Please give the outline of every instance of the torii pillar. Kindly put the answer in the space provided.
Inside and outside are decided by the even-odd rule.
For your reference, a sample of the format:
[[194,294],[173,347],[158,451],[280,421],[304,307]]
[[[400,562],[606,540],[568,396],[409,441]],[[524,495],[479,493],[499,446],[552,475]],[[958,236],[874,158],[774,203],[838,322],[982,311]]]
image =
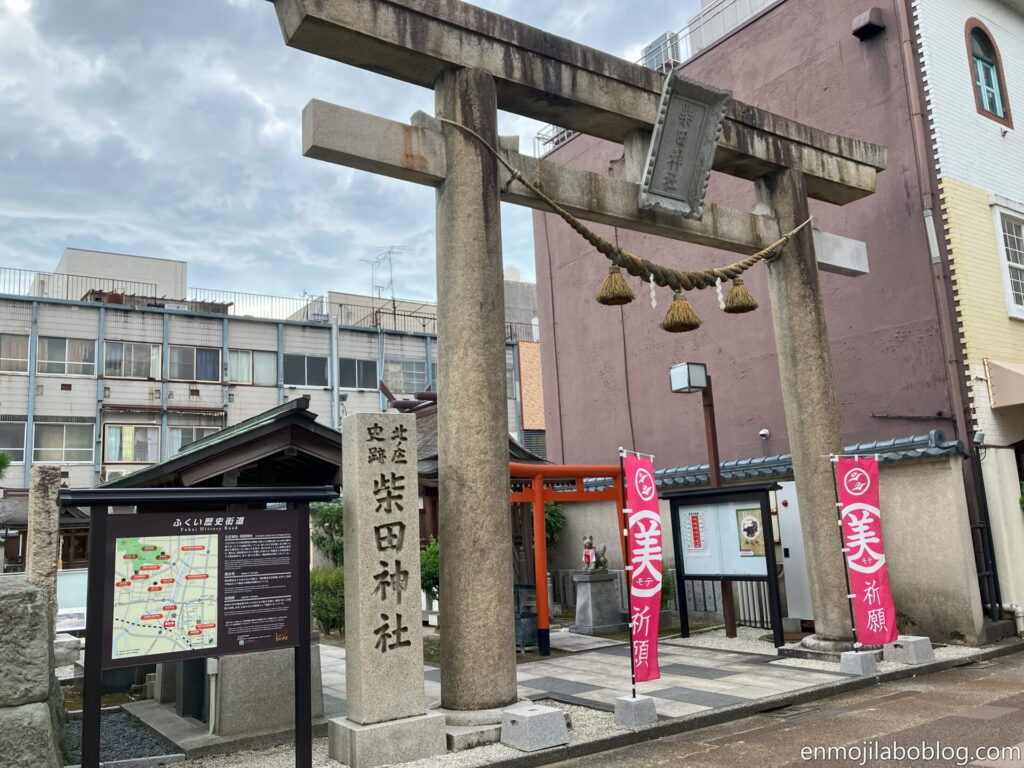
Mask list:
[[[518,700],[515,665],[511,523],[508,508],[508,456],[505,365],[504,306],[498,164],[480,143],[454,126],[445,125],[445,179],[437,188],[436,235],[439,379],[438,418],[441,668],[442,707],[474,711],[506,706]],[[436,115],[472,129],[493,146],[497,146],[497,105],[494,77],[478,70],[462,68],[444,72],[435,83]]]

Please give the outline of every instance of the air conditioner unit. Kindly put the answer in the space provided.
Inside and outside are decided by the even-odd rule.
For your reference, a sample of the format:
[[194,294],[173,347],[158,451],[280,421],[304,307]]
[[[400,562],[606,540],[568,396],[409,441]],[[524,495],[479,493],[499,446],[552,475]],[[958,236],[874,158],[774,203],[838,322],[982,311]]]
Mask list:
[[121,477],[126,473],[123,471],[108,471],[106,474],[106,481],[111,481]]
[[642,50],[643,65],[653,69],[664,70],[680,60],[679,37],[676,32],[666,32],[657,38]]

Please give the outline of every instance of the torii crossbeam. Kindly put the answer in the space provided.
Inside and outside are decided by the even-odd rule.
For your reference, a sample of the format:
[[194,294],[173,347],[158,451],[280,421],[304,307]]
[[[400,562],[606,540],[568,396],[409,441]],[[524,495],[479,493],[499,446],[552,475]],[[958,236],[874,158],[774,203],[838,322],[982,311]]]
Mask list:
[[[808,218],[807,197],[847,205],[874,192],[876,173],[886,167],[885,147],[824,132],[738,102],[730,102],[713,164],[716,170],[756,182],[756,215],[711,205],[700,223],[638,209],[635,185],[657,109],[665,75],[456,0],[273,0],[287,45],[435,90],[436,115],[470,128],[497,148],[497,108],[624,144],[627,180],[609,179],[519,156],[506,142],[505,155],[530,178],[542,178],[546,192],[578,217],[744,253],[755,252]],[[494,158],[474,139],[427,116],[417,116],[412,127],[313,101],[304,114],[304,152],[310,156],[430,185],[437,188],[437,271],[439,323],[439,471],[442,657],[442,706],[462,710],[503,707],[516,701],[512,559],[498,543],[510,540],[506,427],[500,199],[535,207],[539,202],[516,184],[502,197],[503,176]],[[830,250],[820,267],[853,275],[865,271],[864,245],[806,228],[767,267],[783,395],[801,511],[817,636],[824,646],[850,644],[852,633],[846,599],[845,566],[835,530],[835,500],[830,465],[820,457],[842,450],[834,379],[819,288],[815,244]]]

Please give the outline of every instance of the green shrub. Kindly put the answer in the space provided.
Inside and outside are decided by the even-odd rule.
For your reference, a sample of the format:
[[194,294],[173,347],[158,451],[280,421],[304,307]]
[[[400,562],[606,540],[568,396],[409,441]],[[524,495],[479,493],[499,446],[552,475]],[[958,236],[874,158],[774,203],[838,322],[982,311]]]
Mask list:
[[661,610],[663,611],[671,609],[671,601],[675,594],[675,584],[674,575],[671,569],[663,569],[663,576],[661,594]]
[[313,619],[322,633],[328,634],[334,629],[342,630],[344,626],[344,572],[342,568],[326,569],[317,568],[310,571],[310,588]]
[[4,477],[9,466],[11,460],[9,455],[5,453],[0,453],[0,480]]
[[420,553],[421,579],[421,586],[430,600],[437,600],[440,580],[439,559],[439,545],[436,538],[432,537],[428,544]]
[[316,502],[311,505],[311,540],[316,549],[335,565],[340,567],[344,565],[343,529],[343,503],[341,499],[329,502]]
[[566,526],[566,519],[563,509],[562,503],[549,501],[544,503],[545,527],[546,542],[549,546],[555,544],[559,539],[559,532]]

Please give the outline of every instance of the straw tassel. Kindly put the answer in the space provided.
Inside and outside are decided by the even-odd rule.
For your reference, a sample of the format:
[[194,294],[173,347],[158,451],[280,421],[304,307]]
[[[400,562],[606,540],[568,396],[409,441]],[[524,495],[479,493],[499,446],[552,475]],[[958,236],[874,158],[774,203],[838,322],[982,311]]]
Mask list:
[[635,293],[630,287],[618,266],[611,266],[607,275],[596,297],[597,301],[604,305],[626,305],[635,299]]
[[758,304],[751,294],[741,278],[734,278],[732,282],[733,284],[728,293],[725,299],[724,311],[727,313],[742,313],[754,311],[758,308]]
[[673,300],[660,326],[663,330],[674,333],[691,331],[700,327],[701,322],[692,306],[682,292],[674,292]]

